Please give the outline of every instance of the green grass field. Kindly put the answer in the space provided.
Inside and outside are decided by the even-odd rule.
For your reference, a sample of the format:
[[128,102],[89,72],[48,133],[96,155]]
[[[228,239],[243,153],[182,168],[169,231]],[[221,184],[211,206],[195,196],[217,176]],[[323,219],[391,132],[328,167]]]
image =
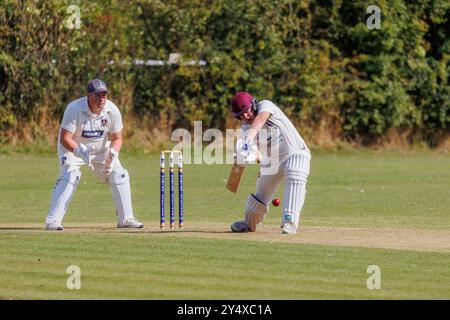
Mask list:
[[[130,172],[135,215],[146,224],[144,230],[118,230],[109,189],[83,168],[82,180],[64,221],[64,232],[44,232],[43,225],[48,207],[52,188],[58,173],[57,157],[21,155],[0,155],[2,172],[0,200],[0,299],[304,299],[450,299],[450,183],[449,156],[445,154],[349,151],[345,152],[314,152],[300,232],[289,236],[280,234],[281,207],[272,207],[260,231],[254,234],[231,234],[228,225],[242,216],[244,202],[249,192],[253,192],[257,168],[247,169],[238,194],[233,194],[224,189],[230,165],[185,165],[185,230],[159,231],[159,160],[157,156],[122,156],[122,163]],[[65,286],[69,275],[65,272],[69,265],[78,265],[81,271],[81,290],[70,290]],[[378,265],[381,271],[381,289],[369,290],[366,283],[369,275],[366,271],[369,265]],[[283,196],[281,188],[276,197]]]

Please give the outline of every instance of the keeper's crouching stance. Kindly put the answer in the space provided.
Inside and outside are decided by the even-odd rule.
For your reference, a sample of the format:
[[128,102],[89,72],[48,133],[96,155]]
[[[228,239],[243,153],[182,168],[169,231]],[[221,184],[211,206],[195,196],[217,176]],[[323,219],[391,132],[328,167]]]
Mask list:
[[122,143],[122,130],[123,126],[120,111],[112,102],[106,99],[107,90],[105,85],[101,80],[95,79],[88,84],[88,95],[70,103],[65,111],[58,141],[58,155],[60,162],[60,172],[52,194],[51,203],[45,223],[45,230],[63,230],[62,221],[81,178],[80,167],[87,164],[102,182],[109,184],[118,220],[117,228],[142,228],[143,224],[134,218],[132,206],[129,174],[127,170],[123,168],[118,158]]
[[238,142],[237,153],[243,155],[251,155],[250,151],[255,149],[255,141],[262,138],[257,135],[262,128],[270,131],[267,147],[272,148],[276,145],[278,150],[276,159],[271,159],[271,163],[279,163],[277,169],[267,168],[268,164],[260,164],[260,172],[257,179],[255,194],[250,194],[246,201],[244,220],[235,222],[231,226],[232,232],[255,232],[258,224],[262,223],[269,210],[269,204],[282,181],[284,180],[283,209],[281,223],[283,234],[295,234],[299,228],[300,214],[306,197],[306,185],[310,170],[311,154],[302,138],[291,122],[278,107],[270,101],[266,100],[259,102],[248,93],[240,92],[232,98],[232,111],[234,116],[243,122],[242,130],[246,133],[245,141]]

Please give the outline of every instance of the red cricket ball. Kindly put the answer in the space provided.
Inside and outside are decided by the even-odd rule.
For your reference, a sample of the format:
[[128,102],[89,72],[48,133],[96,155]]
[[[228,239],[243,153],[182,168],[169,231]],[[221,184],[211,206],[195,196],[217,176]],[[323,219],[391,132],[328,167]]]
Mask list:
[[272,204],[275,206],[279,206],[280,204],[280,199],[276,198],[272,200]]

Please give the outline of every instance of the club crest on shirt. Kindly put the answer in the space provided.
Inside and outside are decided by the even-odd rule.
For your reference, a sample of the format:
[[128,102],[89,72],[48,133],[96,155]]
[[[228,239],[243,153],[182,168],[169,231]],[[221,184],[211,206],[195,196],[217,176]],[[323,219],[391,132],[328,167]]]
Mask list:
[[102,119],[101,122],[101,126],[104,127],[107,125],[108,121],[107,119]]

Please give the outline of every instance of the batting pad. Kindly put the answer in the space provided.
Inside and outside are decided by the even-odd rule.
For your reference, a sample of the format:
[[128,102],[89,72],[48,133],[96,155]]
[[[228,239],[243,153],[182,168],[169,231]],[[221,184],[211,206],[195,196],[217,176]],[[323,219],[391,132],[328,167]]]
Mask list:
[[127,170],[122,167],[112,172],[109,180],[113,201],[115,205],[119,224],[125,224],[126,220],[133,217],[133,213],[131,197],[130,178]]
[[309,174],[309,159],[302,155],[294,155],[288,160],[284,170],[285,176],[285,186],[283,198],[283,211],[281,225],[288,221],[292,221],[298,230],[299,220],[300,222],[300,213],[304,203],[306,194],[306,188],[307,178]]
[[268,213],[269,209],[267,205],[260,201],[251,193],[247,199],[246,205],[245,218],[249,225],[249,232],[255,232],[257,224],[263,222],[265,215]]
[[46,220],[46,223],[50,223],[54,221],[61,223],[67,210],[70,203],[78,185],[81,177],[81,173],[78,169],[70,172],[62,172],[56,182],[52,195],[51,203]]

